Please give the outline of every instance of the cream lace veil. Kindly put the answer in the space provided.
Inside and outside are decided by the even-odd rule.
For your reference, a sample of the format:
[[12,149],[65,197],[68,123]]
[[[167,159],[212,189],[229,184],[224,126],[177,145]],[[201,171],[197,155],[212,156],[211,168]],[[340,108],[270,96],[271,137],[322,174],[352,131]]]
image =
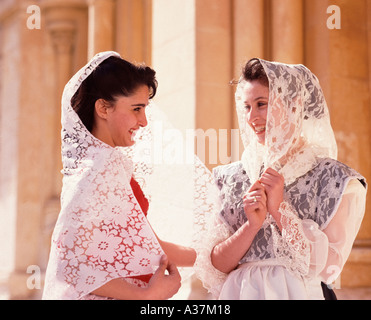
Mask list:
[[51,252],[47,269],[43,299],[79,299],[111,280],[120,277],[129,277],[153,273],[163,252],[154,232],[137,201],[130,186],[130,180],[133,175],[141,186],[150,202],[148,216],[154,220],[154,230],[164,240],[189,245],[194,232],[201,232],[203,215],[213,206],[213,201],[207,191],[209,186],[213,187],[210,173],[195,156],[187,165],[154,160],[154,153],[159,146],[166,150],[167,144],[177,143],[170,139],[163,141],[163,130],[154,130],[161,122],[162,128],[169,126],[160,110],[153,105],[147,107],[148,126],[142,129],[137,135],[137,143],[131,148],[118,147],[114,148],[95,138],[85,127],[71,105],[71,98],[86,78],[106,59],[111,56],[120,56],[115,52],[103,52],[98,54],[74,75],[65,87],[62,98],[62,139],[63,187],[61,197],[61,209],[52,238]]
[[321,88],[318,79],[309,69],[302,65],[286,64],[266,61],[259,59],[267,75],[269,82],[269,95],[265,147],[259,144],[253,131],[248,125],[246,119],[246,111],[242,97],[245,81],[241,78],[238,84],[235,96],[237,112],[241,136],[245,149],[242,156],[243,165],[252,182],[256,181],[264,168],[272,167],[284,176],[286,185],[288,185],[317,165],[320,158],[337,158],[337,147],[330,121],[329,111]]

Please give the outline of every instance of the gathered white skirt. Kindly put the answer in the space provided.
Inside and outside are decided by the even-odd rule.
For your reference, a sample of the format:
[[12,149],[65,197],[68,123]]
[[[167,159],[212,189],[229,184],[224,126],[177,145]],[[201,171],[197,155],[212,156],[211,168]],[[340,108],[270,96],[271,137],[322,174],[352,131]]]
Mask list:
[[284,266],[280,265],[272,259],[271,261],[260,261],[245,263],[241,265],[235,270],[230,273],[222,287],[219,298],[221,300],[295,300],[324,299],[320,279],[313,279],[309,281],[294,275],[287,270]]

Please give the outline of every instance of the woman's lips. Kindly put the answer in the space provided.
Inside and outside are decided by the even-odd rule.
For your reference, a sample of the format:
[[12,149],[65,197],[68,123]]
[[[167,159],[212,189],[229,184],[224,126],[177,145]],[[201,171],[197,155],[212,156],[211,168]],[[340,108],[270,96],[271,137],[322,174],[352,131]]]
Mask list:
[[257,126],[253,126],[254,130],[256,134],[260,134],[264,133],[266,128],[265,125],[260,125],[262,126],[258,125],[255,125]]
[[134,141],[135,137],[137,133],[138,129],[130,129],[129,132],[131,135],[131,141]]

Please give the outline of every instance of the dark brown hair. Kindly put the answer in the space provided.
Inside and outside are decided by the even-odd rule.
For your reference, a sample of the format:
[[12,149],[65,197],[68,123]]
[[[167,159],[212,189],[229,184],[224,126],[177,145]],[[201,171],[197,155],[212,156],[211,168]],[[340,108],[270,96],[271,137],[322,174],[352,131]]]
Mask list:
[[253,58],[248,61],[245,65],[242,70],[242,74],[243,78],[247,81],[252,81],[256,80],[260,82],[261,84],[266,86],[269,87],[269,83],[268,78],[262,65],[259,59],[255,58]]
[[142,65],[135,65],[119,57],[111,56],[105,60],[84,80],[79,88],[71,99],[71,103],[72,107],[76,112],[87,129],[91,132],[94,124],[94,114],[95,102],[99,99],[103,99],[112,106],[120,96],[131,96],[139,86],[144,85],[148,86],[150,93],[149,100],[155,96],[157,89],[157,81],[155,77],[156,72],[148,66]]

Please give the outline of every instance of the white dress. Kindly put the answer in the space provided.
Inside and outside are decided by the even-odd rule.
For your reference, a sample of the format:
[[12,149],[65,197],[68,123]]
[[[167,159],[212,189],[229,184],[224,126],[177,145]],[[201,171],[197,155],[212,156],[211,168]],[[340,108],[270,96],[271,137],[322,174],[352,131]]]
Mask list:
[[286,188],[284,201],[280,208],[282,216],[282,233],[281,235],[274,220],[268,215],[245,256],[241,260],[238,267],[227,275],[213,268],[210,257],[211,250],[214,246],[227,238],[246,221],[242,203],[242,196],[250,185],[240,161],[214,169],[216,181],[219,187],[222,207],[220,214],[211,219],[208,234],[204,237],[203,246],[200,250],[196,266],[197,272],[205,287],[218,299],[324,299],[320,281],[330,284],[338,277],[349,255],[355,238],[358,232],[365,210],[366,185],[363,177],[353,170],[341,163],[331,159],[323,159],[319,165]]

